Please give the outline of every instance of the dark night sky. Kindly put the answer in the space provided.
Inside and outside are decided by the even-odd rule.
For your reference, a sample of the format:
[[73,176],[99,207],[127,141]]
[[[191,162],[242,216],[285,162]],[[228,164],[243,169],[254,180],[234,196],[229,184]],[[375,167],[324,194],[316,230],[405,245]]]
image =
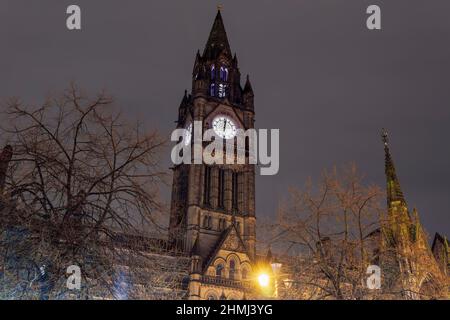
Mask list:
[[[222,13],[233,52],[237,52],[242,75],[250,74],[255,94],[257,127],[262,128],[280,128],[280,171],[278,175],[257,177],[257,216],[274,215],[280,197],[284,196],[289,185],[302,186],[307,177],[317,178],[323,168],[355,161],[369,181],[384,186],[384,156],[379,130],[385,126],[390,132],[391,148],[405,195],[410,206],[416,206],[429,233],[440,232],[450,236],[450,140],[450,0],[399,0],[395,1],[331,0],[256,0],[236,1],[225,0]],[[192,67],[197,49],[203,49],[215,15],[217,1],[73,0],[1,0],[0,5],[0,98],[18,96],[31,103],[42,103],[47,94],[60,91],[74,81],[93,94],[104,87],[125,108],[124,112],[132,119],[138,118],[168,136],[172,130],[184,89],[190,89]],[[82,31],[71,32],[65,28],[66,6],[75,3],[82,7]],[[382,31],[370,31],[365,28],[366,9],[369,4],[379,4],[382,10]],[[169,153],[165,159],[169,168]]]

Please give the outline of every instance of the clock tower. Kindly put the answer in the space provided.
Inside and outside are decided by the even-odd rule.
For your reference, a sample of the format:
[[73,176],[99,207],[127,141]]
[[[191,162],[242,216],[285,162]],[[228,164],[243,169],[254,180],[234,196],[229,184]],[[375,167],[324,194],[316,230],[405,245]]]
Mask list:
[[[169,232],[170,241],[190,253],[193,261],[191,272],[190,297],[200,299],[213,299],[227,293],[234,298],[242,297],[243,291],[234,292],[226,290],[217,283],[219,278],[237,282],[235,288],[248,278],[255,255],[255,171],[254,164],[248,164],[248,149],[245,164],[181,164],[173,167],[173,180]],[[202,124],[203,130],[213,129],[217,138],[236,142],[236,131],[254,128],[254,96],[248,75],[243,88],[236,54],[232,55],[220,10],[217,14],[202,54],[197,51],[192,76],[192,93],[185,92],[178,110],[177,128],[184,128],[191,132],[194,121]],[[203,283],[208,277],[216,279],[215,290],[211,289],[215,285]],[[188,143],[193,143],[193,139],[184,139]]]

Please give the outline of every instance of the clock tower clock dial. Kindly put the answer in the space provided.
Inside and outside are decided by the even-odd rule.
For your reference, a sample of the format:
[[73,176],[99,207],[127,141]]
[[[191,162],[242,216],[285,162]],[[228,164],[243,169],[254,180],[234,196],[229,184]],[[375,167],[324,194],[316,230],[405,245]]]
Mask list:
[[229,118],[225,116],[220,115],[216,117],[215,117],[212,123],[212,126],[215,133],[220,137],[224,139],[231,139],[235,137],[236,135],[237,130],[236,126],[233,121]]

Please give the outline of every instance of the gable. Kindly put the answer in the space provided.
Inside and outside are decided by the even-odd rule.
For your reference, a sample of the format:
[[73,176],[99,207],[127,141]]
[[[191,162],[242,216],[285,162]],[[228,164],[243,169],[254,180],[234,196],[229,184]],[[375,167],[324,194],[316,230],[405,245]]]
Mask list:
[[206,262],[204,266],[204,270],[207,270],[212,263],[218,256],[221,250],[224,250],[244,254],[249,257],[247,250],[244,243],[239,235],[235,225],[233,224],[224,231],[211,252],[205,262]]
[[224,240],[219,250],[224,250],[236,252],[246,253],[246,249],[241,239],[238,235],[236,230],[237,229],[233,227]]

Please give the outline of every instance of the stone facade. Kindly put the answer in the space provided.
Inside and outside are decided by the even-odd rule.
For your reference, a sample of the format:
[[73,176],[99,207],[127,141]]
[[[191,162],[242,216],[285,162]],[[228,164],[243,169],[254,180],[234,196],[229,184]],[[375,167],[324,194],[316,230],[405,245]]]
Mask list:
[[[204,164],[181,165],[174,167],[171,210],[170,215],[169,240],[191,254],[192,263],[190,272],[189,299],[237,299],[257,297],[254,286],[256,261],[255,248],[255,169],[253,165],[218,165],[208,166]],[[404,199],[385,135],[383,139],[385,144],[387,189],[387,215],[382,217],[381,228],[373,231],[370,238],[376,253],[373,260],[385,270],[383,277],[383,294],[377,298],[426,299],[448,297],[448,242],[441,237],[434,241],[432,252],[416,211],[410,212]],[[240,73],[236,56],[232,56],[220,11],[216,17],[203,54],[197,53],[193,69],[191,94],[185,93],[178,111],[177,128],[187,128],[195,121],[201,121],[203,130],[211,128],[213,120],[218,116],[224,116],[230,119],[241,129],[254,128],[254,94],[248,75],[243,89],[240,84]],[[270,258],[265,257],[257,266],[263,265],[270,270]]]
[[[269,263],[274,261],[271,253],[265,258],[256,257],[255,170],[254,164],[208,165],[202,164],[182,164],[174,167],[168,239],[151,239],[121,234],[114,245],[126,252],[139,252],[138,259],[130,260],[134,266],[137,260],[141,271],[133,283],[137,291],[126,296],[133,299],[250,299],[259,297],[256,282],[257,267],[270,270]],[[431,248],[416,211],[410,212],[403,195],[390,152],[386,136],[384,136],[386,162],[385,167],[387,182],[387,213],[381,224],[381,228],[374,231],[370,238],[377,253],[373,263],[379,264],[383,270],[383,293],[376,298],[398,298],[415,299],[448,298],[449,255],[448,240],[437,234]],[[254,128],[254,94],[248,75],[242,88],[237,58],[231,51],[220,12],[218,12],[203,53],[197,53],[193,69],[191,94],[185,92],[178,110],[177,128],[187,128],[195,121],[201,121],[203,130],[210,129],[215,118],[222,117],[229,119],[239,128],[244,130]],[[11,217],[16,207],[5,205],[3,191],[7,167],[12,155],[12,147],[6,147],[0,155],[0,214]],[[282,271],[290,278],[305,266],[311,266],[310,256],[304,260],[285,257]],[[295,299],[310,298],[315,294],[305,294],[307,289],[298,291]],[[289,293],[279,291],[276,297],[289,299]],[[99,292],[94,298],[114,298]],[[121,243],[133,244],[133,246],[122,248]],[[321,272],[314,265],[310,272]],[[309,270],[304,276],[308,283]],[[127,268],[126,263],[120,263],[120,267]]]
[[[186,252],[192,253],[191,283],[189,289],[190,299],[216,299],[223,298],[242,299],[247,289],[247,282],[252,271],[252,262],[255,257],[255,173],[254,165],[248,164],[225,164],[221,165],[191,164],[181,164],[173,168],[173,182],[169,234],[171,242],[183,247]],[[220,11],[218,11],[203,54],[197,53],[193,69],[191,94],[185,93],[178,111],[177,128],[188,128],[195,121],[202,122],[203,130],[212,129],[214,119],[221,117],[228,119],[239,129],[246,130],[254,127],[254,113],[253,92],[248,76],[244,88],[240,85],[241,78],[236,55],[232,56]]]

